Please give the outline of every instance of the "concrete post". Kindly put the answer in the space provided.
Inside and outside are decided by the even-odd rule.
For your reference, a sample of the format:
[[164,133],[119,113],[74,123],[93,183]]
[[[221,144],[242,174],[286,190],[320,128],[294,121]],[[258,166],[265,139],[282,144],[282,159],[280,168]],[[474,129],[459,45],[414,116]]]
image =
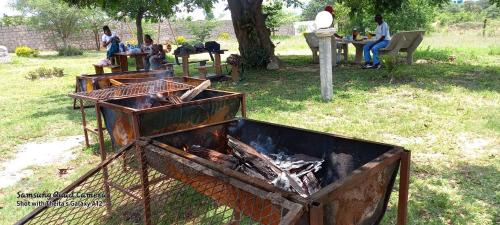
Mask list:
[[315,33],[319,40],[319,47],[320,69],[321,91],[322,98],[325,100],[331,100],[333,96],[332,65],[332,60],[337,60],[332,58],[332,43],[331,38],[335,32],[335,28],[325,28],[323,29],[318,29]]

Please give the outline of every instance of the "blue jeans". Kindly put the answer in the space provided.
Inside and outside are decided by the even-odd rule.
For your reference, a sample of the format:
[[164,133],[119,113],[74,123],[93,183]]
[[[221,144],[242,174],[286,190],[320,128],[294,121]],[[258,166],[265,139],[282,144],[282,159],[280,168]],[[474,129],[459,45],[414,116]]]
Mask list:
[[371,58],[370,51],[371,50],[373,54],[373,64],[376,65],[380,63],[378,55],[378,50],[387,46],[389,42],[388,40],[384,40],[376,44],[374,43],[376,42],[368,42],[368,43],[364,45],[364,58],[365,62],[371,62]]

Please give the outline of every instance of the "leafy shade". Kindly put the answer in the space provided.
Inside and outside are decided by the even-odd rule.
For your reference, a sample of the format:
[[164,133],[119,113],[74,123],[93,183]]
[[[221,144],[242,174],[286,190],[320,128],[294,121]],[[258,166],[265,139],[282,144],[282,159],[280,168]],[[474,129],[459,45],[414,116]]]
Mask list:
[[83,7],[99,7],[103,9],[112,17],[116,19],[123,19],[127,18],[135,20],[137,31],[137,40],[139,44],[143,44],[143,29],[142,25],[143,19],[149,21],[155,22],[168,17],[172,16],[177,9],[177,5],[182,4],[189,10],[191,10],[195,7],[200,7],[209,12],[215,0],[63,0],[69,3]]

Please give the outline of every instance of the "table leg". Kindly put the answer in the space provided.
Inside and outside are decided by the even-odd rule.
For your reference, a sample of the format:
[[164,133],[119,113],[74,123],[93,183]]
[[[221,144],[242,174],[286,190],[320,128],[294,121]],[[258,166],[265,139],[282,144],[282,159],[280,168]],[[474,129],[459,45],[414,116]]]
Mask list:
[[363,46],[365,45],[360,45],[356,44],[354,45],[356,50],[355,56],[355,60],[353,61],[357,64],[361,64],[362,63],[363,53]]
[[342,45],[343,49],[343,53],[344,63],[347,63],[348,61],[348,44],[344,44]]
[[135,55],[137,56],[133,56],[135,57],[136,65],[136,70],[138,71],[142,69],[144,69],[144,58],[146,58],[142,55]]
[[214,68],[215,66],[215,73],[217,76],[221,76],[222,75],[221,58],[220,53],[215,53],[215,60],[214,64],[215,62]]
[[119,62],[121,69],[122,72],[124,72],[128,71],[128,65],[127,56],[121,55],[119,55],[118,58],[119,58]]
[[183,56],[182,57],[182,62],[183,72],[183,76],[189,77],[189,55],[185,55]]

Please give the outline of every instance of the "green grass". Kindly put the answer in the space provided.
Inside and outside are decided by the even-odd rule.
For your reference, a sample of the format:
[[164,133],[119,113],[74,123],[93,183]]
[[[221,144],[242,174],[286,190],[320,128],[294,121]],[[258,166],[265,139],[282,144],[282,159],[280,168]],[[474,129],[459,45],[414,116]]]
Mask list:
[[[215,86],[220,89],[245,92],[247,96],[248,114],[250,118],[400,145],[412,151],[412,163],[409,210],[409,224],[498,224],[500,220],[500,172],[500,58],[498,54],[499,37],[484,38],[474,35],[433,34],[427,35],[415,55],[416,64],[410,65],[399,65],[393,70],[394,81],[389,83],[391,76],[386,70],[361,70],[358,66],[342,65],[334,70],[334,99],[326,103],[320,98],[318,65],[311,64],[310,51],[301,36],[289,38],[277,37],[277,52],[287,65],[285,69],[271,72],[262,70],[246,71],[240,84],[220,83]],[[87,52],[82,56],[68,57],[55,57],[52,52],[44,52],[39,58],[20,58],[12,56],[14,63],[0,65],[0,130],[0,159],[7,160],[14,154],[15,146],[25,142],[69,135],[81,134],[80,113],[71,109],[72,100],[66,94],[74,90],[74,75],[93,72],[91,64],[103,57],[105,53]],[[15,193],[20,190],[54,191],[65,186],[91,166],[80,162],[98,163],[94,147],[78,153],[78,160],[68,163],[76,168],[71,176],[57,178],[55,173],[57,165],[34,168],[34,175],[24,180],[17,185],[0,191],[0,221],[10,224],[31,210],[15,207]],[[67,75],[62,78],[32,81],[24,79],[26,72],[43,65],[62,67]],[[393,193],[383,224],[393,224],[396,215],[397,191]],[[237,51],[237,45],[233,42],[224,43],[232,54]],[[457,58],[449,63],[449,55]],[[88,113],[93,123],[93,115]]]

